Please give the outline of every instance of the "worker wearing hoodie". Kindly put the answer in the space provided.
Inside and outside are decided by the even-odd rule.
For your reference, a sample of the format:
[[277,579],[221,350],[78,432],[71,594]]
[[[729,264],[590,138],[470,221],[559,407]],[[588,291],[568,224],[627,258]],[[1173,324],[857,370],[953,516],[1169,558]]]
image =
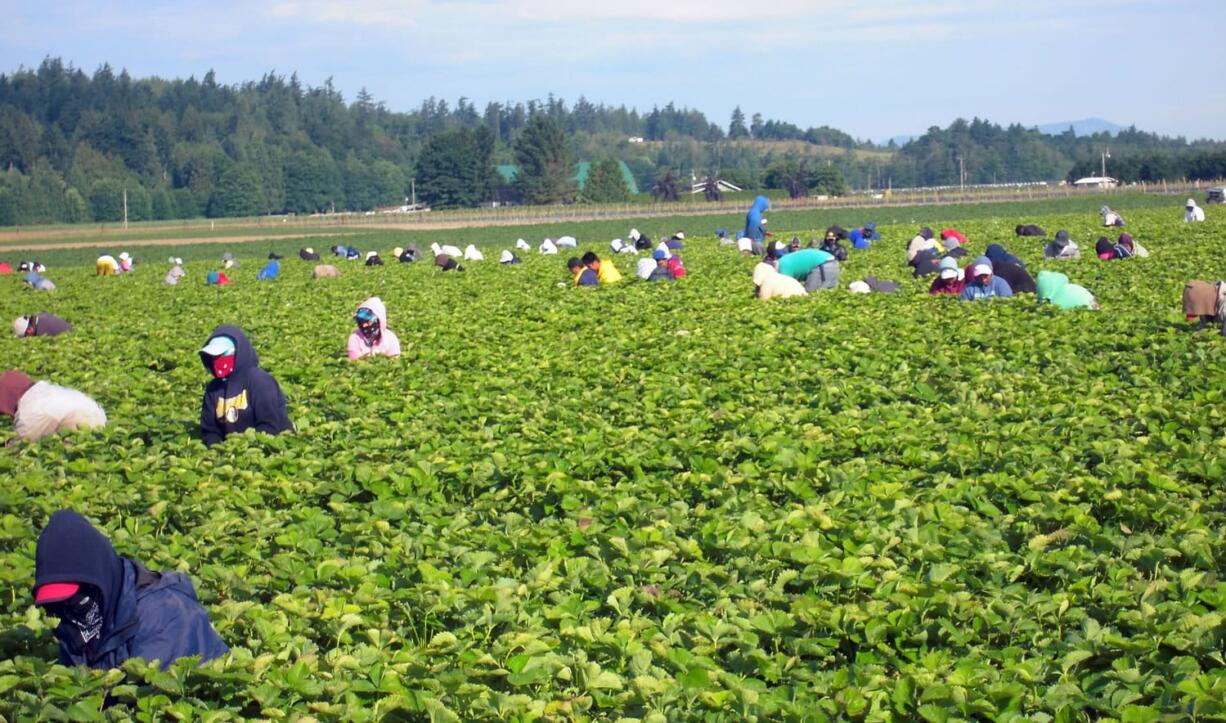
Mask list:
[[390,357],[397,357],[401,354],[398,336],[387,327],[387,316],[386,307],[379,297],[375,296],[364,301],[355,312],[354,319],[357,327],[349,337],[347,347],[348,357],[353,360],[369,356],[383,355]]
[[976,258],[970,268],[970,272],[960,298],[964,300],[976,301],[996,297],[1008,298],[1013,296],[1013,291],[1007,282],[999,277],[994,275],[992,262],[985,256]]
[[1046,235],[1044,229],[1040,226],[1032,224],[1020,224],[1015,226],[1015,235],[1019,237],[1042,237]]
[[320,255],[310,247],[307,247],[300,249],[299,254],[300,259],[306,261],[320,261]]
[[956,259],[947,256],[941,259],[938,266],[937,278],[933,280],[929,290],[929,295],[952,295],[957,296],[961,294],[965,286],[965,277],[963,272],[958,266]]
[[746,221],[743,236],[749,238],[752,242],[763,243],[767,233],[763,227],[763,213],[770,209],[770,202],[767,197],[759,195],[755,199],[746,216]]
[[1005,250],[1003,246],[994,243],[989,245],[986,249],[984,255],[988,257],[992,262],[995,269],[1002,264],[1010,263],[1025,268],[1024,262],[1019,258]]
[[43,312],[35,315],[17,317],[13,325],[13,331],[17,337],[50,337],[71,331],[74,327],[70,323],[55,315],[47,312]]
[[188,575],[178,571],[152,572],[139,562],[118,555],[108,539],[77,512],[65,509],[55,512],[39,535],[35,554],[34,603],[61,621],[53,632],[59,642],[59,664],[82,665],[101,670],[117,668],[130,658],[159,661],[163,671],[179,658],[199,655],[202,662],[224,655],[229,650],[212,626]]
[[201,426],[204,443],[210,446],[223,440],[226,436],[252,428],[265,433],[276,434],[293,429],[287,410],[286,398],[274,377],[259,367],[259,358],[243,330],[231,325],[221,325],[216,328],[200,351],[201,362],[214,378],[206,386],[201,409]]
[[44,381],[36,382],[20,371],[10,370],[0,376],[0,413],[14,417],[14,431],[22,440],[35,441],[61,430],[104,426],[107,420],[104,412],[96,402],[81,392]]
[[1098,304],[1093,295],[1085,288],[1071,283],[1065,274],[1051,271],[1040,271],[1037,280],[1037,290],[1036,294],[1039,304],[1047,301],[1062,309],[1099,309]]
[[1189,198],[1186,203],[1184,218],[1185,223],[1205,222],[1205,215],[1204,210],[1197,205],[1195,199]]
[[279,261],[275,259],[271,259],[257,274],[257,280],[275,280],[279,275],[280,270]]
[[848,232],[847,238],[855,249],[863,250],[871,247],[871,242],[880,239],[879,233],[875,231],[875,224],[870,222],[859,228],[855,228]]
[[163,280],[163,285],[177,285],[178,281],[186,275],[181,265],[183,262],[181,258],[176,257],[169,259],[172,266]]
[[914,238],[909,242],[907,250],[907,261],[909,265],[916,255],[921,251],[925,249],[936,249],[938,245],[934,238],[931,228],[927,227],[922,227]]

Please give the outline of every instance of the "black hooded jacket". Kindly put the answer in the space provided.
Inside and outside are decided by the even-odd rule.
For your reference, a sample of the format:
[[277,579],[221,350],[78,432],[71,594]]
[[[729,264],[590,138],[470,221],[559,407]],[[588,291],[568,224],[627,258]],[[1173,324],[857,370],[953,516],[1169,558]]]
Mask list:
[[[294,429],[288,416],[286,399],[275,378],[260,368],[257,354],[243,331],[235,326],[221,324],[210,334],[209,339],[220,335],[232,338],[236,346],[234,371],[225,379],[213,379],[206,386],[201,408],[201,426],[204,443],[210,446],[221,441],[229,434],[238,433],[253,427],[258,431],[275,434]],[[201,352],[201,361],[211,374],[211,357]]]
[[1015,294],[1024,293],[1036,293],[1036,283],[1034,279],[1023,266],[1011,262],[993,263],[993,274],[1005,280]]
[[85,665],[98,669],[116,668],[131,657],[162,661],[163,670],[179,657],[199,655],[203,661],[223,655],[228,649],[211,626],[207,613],[199,604],[190,579],[181,572],[153,573],[138,563],[119,556],[107,538],[78,513],[64,509],[53,514],[39,537],[36,549],[35,591],[49,583],[73,583],[91,586],[99,592],[103,621],[99,639],[82,649],[68,622],[63,620],[55,631],[60,643],[60,663],[67,665]]

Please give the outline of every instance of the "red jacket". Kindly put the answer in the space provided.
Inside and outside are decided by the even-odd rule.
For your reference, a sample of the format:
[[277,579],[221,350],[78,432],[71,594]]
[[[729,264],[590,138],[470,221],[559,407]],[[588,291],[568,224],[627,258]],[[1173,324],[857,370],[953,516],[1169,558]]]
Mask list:
[[967,237],[956,229],[950,228],[941,229],[940,236],[943,239],[952,237],[958,240],[960,244],[967,244]]
[[929,295],[960,295],[965,287],[965,279],[942,279],[938,276],[932,283],[929,290]]
[[686,270],[681,259],[677,254],[673,254],[668,260],[667,267],[673,274],[675,278],[680,278],[686,275]]

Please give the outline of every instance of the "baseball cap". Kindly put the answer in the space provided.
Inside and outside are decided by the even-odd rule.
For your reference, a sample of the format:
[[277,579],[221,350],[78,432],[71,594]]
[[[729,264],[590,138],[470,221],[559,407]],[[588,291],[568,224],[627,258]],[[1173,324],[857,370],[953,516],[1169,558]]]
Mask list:
[[974,276],[987,275],[991,275],[993,272],[992,266],[985,264],[976,264],[972,269],[972,273]]
[[15,319],[12,329],[15,335],[19,337],[24,337],[29,326],[30,321],[29,317],[24,316],[20,316]]
[[205,346],[201,348],[200,353],[212,356],[220,356],[234,354],[236,350],[235,342],[229,336],[219,335],[209,339]]
[[35,603],[40,605],[58,602],[68,599],[77,593],[80,588],[80,584],[74,583],[62,582],[60,583],[50,583],[40,586],[36,592],[35,599]]
[[652,258],[656,260],[664,260],[670,257],[667,252],[661,249],[657,249],[652,253]]
[[958,269],[949,269],[947,268],[940,271],[939,276],[942,279],[953,279],[957,278],[958,274]]

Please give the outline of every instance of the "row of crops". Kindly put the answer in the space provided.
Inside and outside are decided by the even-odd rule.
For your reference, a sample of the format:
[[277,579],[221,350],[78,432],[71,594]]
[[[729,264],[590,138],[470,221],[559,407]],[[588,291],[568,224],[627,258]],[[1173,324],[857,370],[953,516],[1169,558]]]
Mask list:
[[[7,315],[51,310],[77,326],[58,339],[0,339],[2,363],[84,391],[102,403],[111,421],[105,429],[5,448],[0,455],[0,708],[3,718],[398,719],[1025,719],[1212,720],[1226,717],[1225,644],[1224,338],[1185,323],[1178,304],[1185,280],[1226,278],[1223,219],[1186,227],[1174,209],[1129,211],[1129,231],[1152,252],[1147,260],[1043,262],[1040,241],[1012,241],[1015,222],[1068,228],[1085,249],[1098,234],[1092,208],[1081,214],[971,220],[961,225],[973,252],[1000,241],[1035,269],[1058,268],[1098,296],[1102,311],[1061,313],[1023,297],[974,304],[928,296],[903,262],[912,225],[883,227],[884,241],[844,263],[843,285],[868,273],[904,282],[899,294],[859,296],[841,290],[765,304],[753,299],[747,260],[692,232],[682,281],[564,289],[561,259],[530,254],[519,267],[474,262],[464,274],[441,274],[428,265],[342,266],[342,278],[312,282],[309,264],[287,258],[279,281],[257,284],[255,251],[224,289],[203,284],[210,262],[190,260],[181,286],[164,289],[157,264],[120,277],[94,278],[89,267],[52,269],[59,291],[38,296],[0,277],[0,306]],[[111,674],[55,667],[54,622],[31,605],[34,540],[51,511],[76,508],[108,533],[118,550],[155,568],[188,571],[231,655],[197,669],[185,660],[164,673],[134,661]],[[206,450],[196,434],[204,373],[195,351],[219,322],[242,325],[286,392],[297,435],[245,435]],[[357,303],[378,293],[405,350],[401,359],[346,360],[343,347]]]

